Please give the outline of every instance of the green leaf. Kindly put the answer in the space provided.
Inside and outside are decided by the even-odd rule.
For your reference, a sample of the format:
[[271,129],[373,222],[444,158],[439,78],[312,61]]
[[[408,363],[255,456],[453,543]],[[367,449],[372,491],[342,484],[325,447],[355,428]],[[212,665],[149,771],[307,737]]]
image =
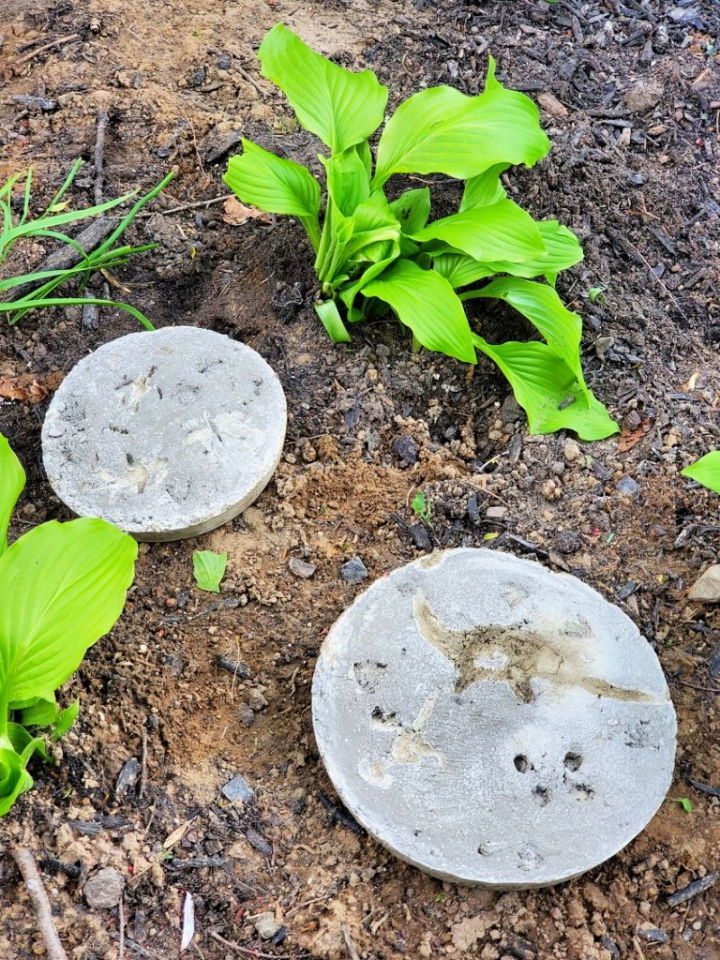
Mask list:
[[340,153],[370,137],[383,120],[388,94],[387,88],[381,85],[370,70],[355,73],[338,66],[309,48],[283,24],[278,24],[265,37],[259,49],[263,75],[272,81],[284,91],[301,124],[321,139],[334,153]]
[[59,714],[54,695],[51,699],[37,699],[34,704],[24,708],[21,712],[21,718],[23,726],[31,726],[44,727],[49,726],[55,723]]
[[351,216],[359,204],[367,200],[370,194],[370,182],[367,169],[356,148],[352,148],[340,154],[336,154],[329,158],[320,157],[326,169],[328,193],[338,209],[344,216]]
[[0,433],[0,556],[7,549],[7,532],[11,515],[19,496],[25,485],[25,473],[18,459],[12,450],[6,437]]
[[74,701],[71,705],[58,712],[52,735],[52,740],[56,741],[62,738],[71,728],[74,724],[79,713],[79,701]]
[[369,297],[377,297],[390,305],[402,323],[409,327],[419,342],[428,349],[438,351],[470,363],[476,363],[471,331],[461,303],[445,278],[431,270],[424,270],[411,261],[399,260],[376,279],[365,285],[362,292]]
[[350,342],[350,336],[343,322],[339,312],[337,306],[333,300],[315,304],[315,310],[328,334],[334,342]]
[[268,212],[295,216],[300,218],[316,217],[319,211],[321,199],[320,185],[304,166],[280,157],[247,140],[242,140],[244,154],[233,156],[230,160],[223,180],[241,201],[254,205]]
[[34,781],[24,768],[35,750],[26,755],[17,753],[10,743],[9,739],[0,736],[0,816],[7,814],[15,802],[19,795],[28,791],[33,785]]
[[584,384],[580,354],[580,345],[582,333],[582,318],[566,308],[553,288],[544,284],[522,279],[508,277],[497,279],[472,295],[481,298],[495,298],[502,299],[517,310],[532,323],[581,384]]
[[10,546],[0,558],[0,704],[41,698],[52,702],[54,692],[78,667],[88,647],[110,630],[122,611],[126,592],[132,580],[137,545],[133,539],[104,521],[97,519],[79,519],[66,523],[48,522],[27,533]]
[[492,166],[483,173],[471,178],[466,182],[459,210],[460,212],[478,207],[491,205],[506,198],[507,194],[500,178],[502,173],[509,169],[509,164],[499,163]]
[[716,493],[720,493],[720,451],[713,451],[708,453],[698,460],[681,471],[682,475],[694,480]]
[[195,580],[199,589],[209,592],[220,593],[220,584],[226,572],[228,555],[224,553],[218,553],[211,551],[194,551],[193,556],[193,571]]
[[[348,312],[348,321],[354,322],[364,319],[364,313],[353,306],[356,298],[367,284],[381,275],[388,266],[393,263],[396,257],[390,257],[371,264],[366,268],[359,278],[343,286],[340,291],[339,295]],[[350,339],[349,335],[343,326],[348,342]],[[337,339],[332,333],[333,339]]]
[[495,78],[495,61],[490,57],[485,92],[471,98],[446,85],[421,91],[402,103],[386,125],[378,145],[375,183],[380,186],[394,173],[440,173],[467,180],[484,172],[495,164],[522,164],[532,166],[549,151],[550,144],[540,125],[539,112],[535,104],[523,94],[505,89]]
[[390,204],[390,209],[399,222],[403,233],[411,235],[422,229],[426,224],[430,214],[431,206],[431,199],[429,187],[406,190],[402,195]]
[[511,384],[517,402],[527,413],[530,432],[534,434],[550,433],[563,429],[575,431],[581,439],[590,441],[602,439],[618,431],[618,426],[610,417],[604,406],[587,389],[551,347],[544,343],[536,342],[521,343],[515,342],[493,345],[475,335],[474,344],[495,362]]
[[679,798],[669,798],[674,802],[678,803],[686,814],[691,814],[693,811],[693,805],[691,799],[686,797]]
[[374,255],[369,254],[365,248],[386,241],[397,241],[400,237],[400,224],[382,191],[375,191],[370,197],[356,208],[353,215],[353,231],[344,250],[343,257],[344,261],[353,258],[375,260],[383,259],[384,249],[375,247]]
[[539,256],[517,263],[495,261],[490,264],[493,273],[508,273],[514,276],[531,278],[543,275],[552,283],[558,273],[583,260],[584,256],[582,248],[576,236],[572,231],[555,221],[542,221],[536,223],[547,251]]
[[499,260],[522,262],[541,255],[546,251],[543,241],[534,219],[511,200],[502,200],[492,205],[470,209],[433,222],[423,229],[413,234],[413,239],[422,242],[438,240],[480,261],[488,262]]
[[490,266],[479,261],[463,253],[451,249],[433,256],[433,269],[446,278],[453,288],[457,288],[468,285],[495,274],[495,270]]

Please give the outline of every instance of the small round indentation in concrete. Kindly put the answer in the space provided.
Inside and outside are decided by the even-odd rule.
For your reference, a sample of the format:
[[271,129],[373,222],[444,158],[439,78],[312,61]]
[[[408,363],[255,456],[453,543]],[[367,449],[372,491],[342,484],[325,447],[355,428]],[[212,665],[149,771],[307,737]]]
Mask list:
[[493,550],[459,549],[426,556],[373,583],[338,619],[323,644],[313,682],[313,717],[316,739],[332,782],[353,816],[399,857],[442,879],[507,889],[545,886],[575,877],[617,853],[644,828],[661,804],[672,779],[677,721],[657,655],[625,614],[579,580]]
[[182,326],[128,335],[107,343],[78,363],[57,390],[47,414],[42,435],[44,465],[54,491],[77,515],[102,517],[143,540],[171,540],[199,535],[232,519],[255,500],[273,475],[281,454],[286,428],[286,401],[278,377],[262,357],[245,344],[205,329]]

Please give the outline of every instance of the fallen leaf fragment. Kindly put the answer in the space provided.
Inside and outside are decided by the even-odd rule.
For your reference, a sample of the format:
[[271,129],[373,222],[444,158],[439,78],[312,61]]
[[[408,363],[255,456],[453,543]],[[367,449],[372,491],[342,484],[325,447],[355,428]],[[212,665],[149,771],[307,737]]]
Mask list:
[[44,400],[59,387],[65,377],[61,371],[56,371],[40,375],[25,374],[9,377],[0,377],[0,398],[7,400],[25,403],[38,404]]
[[223,222],[232,225],[240,225],[244,224],[250,220],[257,220],[258,222],[268,224],[272,222],[272,218],[270,214],[251,206],[244,205],[234,197],[228,197],[224,204]]
[[650,420],[644,420],[637,429],[630,431],[623,430],[619,438],[617,448],[618,452],[627,452],[643,439],[650,430],[652,425]]

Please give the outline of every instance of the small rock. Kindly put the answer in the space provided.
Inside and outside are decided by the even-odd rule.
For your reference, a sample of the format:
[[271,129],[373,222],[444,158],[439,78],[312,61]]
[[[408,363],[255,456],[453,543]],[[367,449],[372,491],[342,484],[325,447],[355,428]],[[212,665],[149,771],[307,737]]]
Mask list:
[[409,525],[408,530],[415,546],[419,549],[429,552],[432,550],[432,542],[427,529],[424,524],[420,523]]
[[265,856],[271,856],[273,851],[272,846],[267,839],[252,827],[248,827],[245,832],[246,839],[251,846]]
[[111,909],[117,905],[122,895],[124,884],[121,874],[113,868],[103,868],[88,879],[84,886],[83,891],[87,904],[93,909]]
[[648,111],[657,104],[663,95],[664,91],[664,87],[658,81],[652,80],[647,81],[643,80],[635,83],[624,94],[624,103],[628,110],[635,113],[644,113]]
[[630,175],[629,180],[630,184],[637,187],[642,186],[647,182],[645,178],[642,174],[637,173]]
[[505,423],[512,423],[521,418],[523,414],[522,409],[517,402],[513,394],[509,394],[502,403],[499,409],[498,414],[501,420]]
[[115,794],[118,799],[123,798],[134,785],[137,781],[140,773],[140,764],[136,758],[132,758],[126,762],[121,771],[116,782]]
[[237,775],[222,787],[222,792],[226,799],[232,802],[252,803],[255,797],[254,792],[241,775]]
[[252,726],[255,720],[255,713],[247,702],[243,702],[238,705],[236,712],[239,720],[242,725],[246,727]]
[[268,706],[268,701],[261,691],[254,689],[247,690],[247,701],[252,710],[256,712],[260,711]]
[[563,448],[563,455],[567,463],[572,463],[582,459],[582,451],[579,445],[575,440],[569,438],[565,440]]
[[288,565],[291,572],[296,576],[300,578],[307,579],[311,578],[315,573],[317,569],[317,565],[292,556],[289,561]]
[[257,933],[262,940],[270,940],[276,935],[280,928],[280,924],[276,920],[274,912],[268,911],[260,914],[256,917],[254,925]]
[[217,65],[218,69],[223,70],[229,70],[232,64],[232,56],[227,53],[221,53],[217,60]]
[[503,506],[492,506],[487,508],[485,515],[488,520],[496,520],[503,519],[507,515],[508,511],[507,507]]
[[341,570],[341,576],[344,581],[350,583],[358,583],[368,577],[368,571],[364,563],[360,557],[356,556],[342,565]]
[[393,452],[401,461],[407,465],[412,465],[417,463],[418,457],[416,444],[413,438],[407,435],[402,435],[393,439],[391,447]]
[[556,534],[553,540],[553,546],[559,553],[570,554],[577,552],[582,546],[583,542],[581,536],[575,532],[563,530],[559,530]]
[[314,446],[308,441],[303,444],[301,452],[303,459],[306,463],[313,463],[317,458],[317,452]]
[[720,601],[720,564],[714,564],[704,571],[700,577],[693,585],[690,590],[688,595],[690,599],[708,602],[715,602]]
[[617,482],[616,487],[617,492],[626,496],[633,496],[637,494],[639,490],[639,484],[631,476],[624,476]]
[[557,482],[551,479],[548,479],[543,482],[541,486],[541,493],[544,498],[548,500],[555,500],[560,498],[560,490]]
[[554,117],[560,118],[564,118],[568,116],[568,110],[552,93],[544,92],[537,95],[537,101],[541,108],[548,114]]

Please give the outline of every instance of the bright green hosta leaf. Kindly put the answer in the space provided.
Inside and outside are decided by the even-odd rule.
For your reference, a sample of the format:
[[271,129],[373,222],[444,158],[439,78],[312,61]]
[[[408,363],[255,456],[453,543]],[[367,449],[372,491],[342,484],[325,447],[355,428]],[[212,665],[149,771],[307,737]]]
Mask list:
[[[6,438],[0,433],[0,555],[4,552],[7,546],[7,532],[11,515],[20,494],[25,484],[25,473],[19,461],[10,447]],[[3,586],[0,582],[0,590]]]
[[539,230],[533,218],[512,201],[506,199],[489,206],[473,208],[433,222],[413,235],[413,239],[422,242],[437,240],[470,256],[479,261],[487,262],[498,260],[521,262],[540,256],[545,252],[545,247]]
[[315,303],[315,310],[327,333],[334,342],[350,342],[350,336],[343,322],[336,304],[333,300],[329,300],[322,303]]
[[340,153],[368,138],[382,122],[388,97],[388,89],[381,85],[370,69],[355,74],[333,63],[311,49],[284,25],[278,24],[265,36],[258,53],[262,64],[262,74],[283,90],[302,125],[321,139],[334,153]]
[[411,261],[399,260],[378,278],[365,285],[362,292],[369,297],[377,297],[390,305],[402,323],[410,328],[419,342],[428,349],[444,353],[470,363],[476,363],[476,356],[472,341],[472,334],[461,303],[447,281],[433,270],[424,270]]
[[23,726],[32,726],[45,727],[56,723],[59,713],[54,696],[51,700],[39,699],[32,705],[24,708],[21,712],[21,718]]
[[193,556],[193,569],[195,581],[199,589],[209,592],[220,593],[220,585],[226,571],[228,557],[227,553],[218,553],[211,551],[194,551]]
[[467,96],[446,85],[421,91],[402,103],[385,127],[378,145],[375,183],[380,186],[394,173],[442,173],[461,179],[471,179],[496,164],[522,164],[532,166],[548,152],[551,144],[540,126],[539,112],[535,104],[523,94],[505,89],[495,78],[495,64],[491,57],[484,93],[474,97]]
[[426,224],[430,214],[431,204],[431,199],[429,187],[406,190],[401,196],[390,204],[390,209],[398,220],[404,233],[410,235],[422,229]]
[[[367,200],[356,207],[353,216],[353,232],[345,247],[342,262],[356,258],[361,259],[378,260],[384,257],[383,249],[374,245],[387,241],[398,241],[400,236],[400,224],[382,191],[375,191]],[[366,249],[372,245],[375,249],[374,254],[366,254]]]
[[483,173],[466,181],[460,207],[460,212],[478,207],[491,205],[506,197],[506,191],[500,179],[501,174],[508,169],[509,164],[502,163],[494,165]]
[[494,261],[488,265],[493,267],[493,273],[508,273],[514,276],[528,278],[544,276],[553,282],[558,273],[573,266],[583,260],[584,255],[578,239],[572,231],[555,221],[542,221],[536,223],[546,248],[545,254],[520,262]]
[[370,182],[367,169],[356,148],[353,147],[343,153],[334,155],[328,159],[320,158],[326,168],[328,191],[330,197],[340,212],[346,216],[352,216],[357,206],[367,200],[370,194]]
[[[29,790],[33,785],[34,781],[25,768],[28,762],[36,750],[36,743],[30,738],[24,750],[16,751],[9,737],[0,736],[0,817],[8,813],[18,797]],[[9,727],[16,726],[9,723]]]
[[62,524],[52,521],[31,530],[10,546],[0,558],[0,703],[29,701],[39,698],[53,702],[55,690],[76,670],[89,646],[110,630],[122,611],[126,592],[132,580],[137,545],[133,539],[104,521],[96,519],[80,519]]
[[493,298],[502,299],[517,310],[531,322],[566,365],[580,383],[584,383],[581,366],[580,349],[582,330],[582,321],[580,316],[566,308],[553,288],[547,285],[524,279],[506,277],[497,279],[472,295],[481,298]]
[[457,288],[468,285],[493,275],[497,272],[489,266],[463,253],[449,249],[432,257],[433,269],[446,278],[453,288]]
[[705,455],[697,461],[685,468],[681,471],[682,475],[690,478],[701,484],[716,493],[720,493],[720,451],[712,451]]
[[[355,300],[365,286],[383,273],[385,269],[395,261],[396,257],[391,257],[372,264],[366,268],[360,277],[346,284],[341,288],[340,297],[348,312],[348,321],[355,322],[362,320],[364,316],[363,312],[354,307]],[[331,333],[332,339],[345,339],[349,342],[350,338],[343,324],[342,330],[346,333],[346,338],[337,338]]]
[[56,741],[63,737],[71,728],[75,722],[79,713],[79,701],[74,701],[71,705],[58,712],[53,728],[52,739]]
[[618,426],[610,417],[605,407],[587,389],[551,347],[544,343],[537,342],[519,343],[514,341],[493,346],[477,335],[474,340],[476,346],[496,363],[511,384],[517,402],[526,411],[531,434],[542,434],[564,429],[575,431],[581,439],[590,441],[603,439],[618,431]]
[[243,154],[231,157],[223,180],[240,200],[272,213],[291,215],[301,218],[316,217],[320,208],[321,196],[320,185],[306,168],[292,161],[280,157],[247,140],[242,140]]

